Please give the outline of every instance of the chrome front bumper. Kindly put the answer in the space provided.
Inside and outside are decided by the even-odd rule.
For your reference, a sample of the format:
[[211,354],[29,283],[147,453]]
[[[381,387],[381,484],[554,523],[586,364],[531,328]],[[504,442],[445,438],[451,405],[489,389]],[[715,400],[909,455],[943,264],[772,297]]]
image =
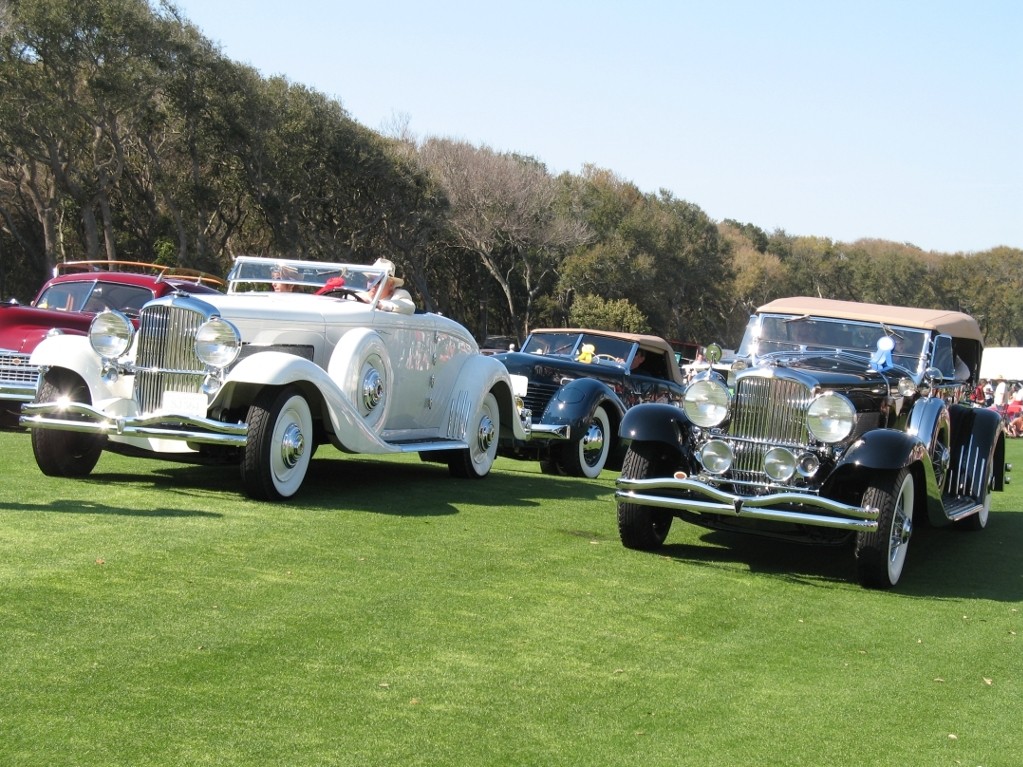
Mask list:
[[[620,502],[663,509],[744,519],[753,519],[850,530],[860,532],[875,532],[878,528],[879,510],[873,507],[857,507],[812,494],[793,492],[782,492],[759,496],[738,496],[694,479],[677,479],[669,478],[631,479],[619,478],[616,483],[615,497]],[[660,495],[655,491],[670,491],[674,495]]]
[[26,404],[22,406],[21,426],[31,429],[53,429],[112,436],[174,440],[192,443],[223,445],[243,448],[247,439],[247,423],[226,423],[206,418],[172,413],[165,413],[143,416],[112,417],[89,405],[78,403],[61,404],[54,402]]

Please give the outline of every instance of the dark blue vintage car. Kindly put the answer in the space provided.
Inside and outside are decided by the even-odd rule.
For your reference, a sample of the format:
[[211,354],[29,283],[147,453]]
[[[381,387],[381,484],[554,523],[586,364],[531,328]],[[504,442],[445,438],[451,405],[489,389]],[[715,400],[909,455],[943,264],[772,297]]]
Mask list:
[[[777,300],[759,308],[751,318],[730,373],[731,383],[713,369],[699,374],[686,390],[682,408],[645,405],[630,410],[620,430],[629,445],[617,491],[619,533],[624,546],[649,551],[661,547],[675,518],[713,529],[748,533],[809,543],[844,545],[852,549],[858,578],[865,587],[890,588],[900,580],[913,531],[922,524],[980,530],[987,526],[992,495],[1008,481],[1003,428],[997,411],[970,406],[969,395],[978,379],[984,339],[976,320],[963,313],[797,297]],[[710,348],[708,356],[713,363],[720,349]]]
[[501,449],[506,457],[538,460],[544,473],[596,478],[604,468],[620,470],[625,449],[618,437],[619,426],[627,410],[638,403],[681,403],[684,387],[684,379],[671,344],[656,336],[585,329],[536,329],[527,337],[520,352],[508,352],[495,355],[519,381],[518,391],[525,390],[524,403],[532,418],[531,440]]

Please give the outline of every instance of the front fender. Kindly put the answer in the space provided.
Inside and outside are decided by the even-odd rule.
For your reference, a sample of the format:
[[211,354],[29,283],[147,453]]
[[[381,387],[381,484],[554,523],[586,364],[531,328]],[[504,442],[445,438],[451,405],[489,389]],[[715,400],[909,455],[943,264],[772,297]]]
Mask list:
[[277,351],[267,351],[254,354],[243,359],[229,372],[224,381],[224,389],[233,384],[283,385],[312,379],[318,372],[324,379],[330,380],[322,369],[304,357]]
[[44,339],[33,351],[30,358],[30,363],[43,369],[66,369],[81,378],[90,390],[91,402],[96,403],[110,398],[124,395],[118,391],[122,381],[129,380],[122,377],[111,385],[102,379],[102,360],[93,349],[86,336],[63,334]]
[[321,417],[331,422],[333,429],[343,449],[357,453],[391,453],[399,450],[381,439],[365,422],[358,409],[325,370],[303,357],[276,351],[264,351],[243,359],[232,369],[209,407],[239,408],[250,405],[259,390],[266,386],[282,386],[294,384],[302,388],[308,398],[315,397],[317,402],[322,405]]
[[83,374],[91,370],[101,370],[101,359],[92,348],[87,336],[64,334],[60,334],[43,339],[34,349],[30,357],[30,364],[40,366],[57,366],[77,370],[81,370]]
[[928,458],[928,447],[917,435],[891,429],[877,429],[867,433],[853,444],[838,464],[838,468],[854,466],[860,469],[875,470],[897,470]]
[[626,442],[659,442],[681,451],[686,443],[692,425],[681,408],[661,403],[645,403],[634,406],[626,412],[619,430],[619,437]]
[[[828,481],[832,485],[839,485],[843,480],[854,476],[865,482],[871,472],[899,470],[908,467],[914,467],[914,471],[919,471],[924,484],[922,497],[929,516],[934,520],[943,514],[942,494],[931,458],[928,445],[923,442],[920,436],[931,436],[913,434],[892,429],[877,429],[866,434],[855,442],[839,462]],[[931,422],[932,426],[942,422],[939,418]]]
[[616,422],[620,422],[626,411],[623,403],[616,393],[604,383],[595,379],[584,378],[571,381],[562,386],[552,397],[543,414],[541,422],[547,424],[569,424],[572,434],[584,433],[592,418],[594,411],[598,405],[605,405],[611,409],[609,416]]
[[950,428],[950,418],[948,408],[944,402],[937,398],[926,398],[917,403],[910,412],[906,433],[917,437],[927,445],[934,445],[934,436],[944,432],[943,444],[947,445]]
[[226,376],[210,403],[209,410],[247,408],[256,398],[259,391],[266,387],[278,387],[295,384],[306,392],[307,397],[315,393],[332,410],[355,410],[351,402],[327,373],[314,363],[302,357],[277,351],[264,351],[242,359]]

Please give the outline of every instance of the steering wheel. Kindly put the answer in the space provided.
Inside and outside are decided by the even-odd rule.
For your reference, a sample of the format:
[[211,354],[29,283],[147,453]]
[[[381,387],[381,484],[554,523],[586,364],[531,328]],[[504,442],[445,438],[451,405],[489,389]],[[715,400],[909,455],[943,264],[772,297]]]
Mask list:
[[615,362],[617,363],[622,361],[613,355],[603,353],[593,355],[593,359],[599,361]]
[[348,299],[353,299],[359,302],[369,304],[369,299],[362,295],[360,291],[354,288],[341,286],[332,288],[323,292],[318,292],[318,295]]

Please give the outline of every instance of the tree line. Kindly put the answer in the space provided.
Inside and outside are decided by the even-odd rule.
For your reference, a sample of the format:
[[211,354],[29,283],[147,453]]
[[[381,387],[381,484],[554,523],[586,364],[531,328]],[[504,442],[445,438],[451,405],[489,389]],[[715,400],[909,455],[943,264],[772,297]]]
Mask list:
[[415,138],[400,124],[385,136],[355,122],[337,100],[281,77],[267,77],[229,59],[169,2],[138,0],[5,0],[0,7],[0,295],[29,300],[59,260],[128,259],[191,267],[225,275],[235,255],[248,254],[369,263],[382,255],[396,262],[421,307],[453,316],[476,333],[522,336],[535,326],[584,326],[653,333],[670,339],[735,346],[750,311],[777,296],[804,295],[965,311],[979,318],[990,346],[1023,345],[1023,251],[1005,246],[974,255],[927,252],[909,244],[867,239],[850,243],[764,230],[752,223],[711,220],[698,206],[664,191],[646,193],[612,171],[595,165],[555,176],[538,159],[442,137]]

